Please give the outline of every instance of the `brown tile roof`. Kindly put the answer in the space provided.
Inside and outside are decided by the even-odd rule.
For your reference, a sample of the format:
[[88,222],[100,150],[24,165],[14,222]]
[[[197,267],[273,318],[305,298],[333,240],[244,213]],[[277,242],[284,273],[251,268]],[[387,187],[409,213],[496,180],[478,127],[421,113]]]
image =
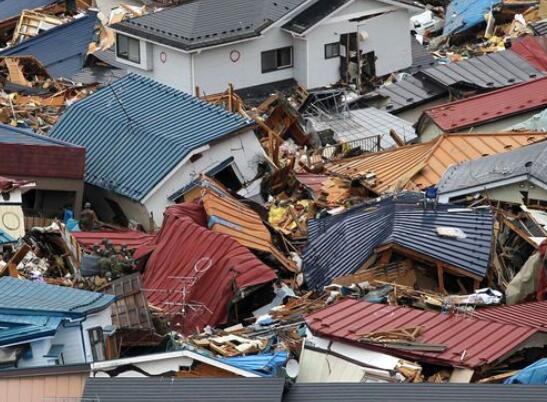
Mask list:
[[369,173],[376,173],[376,183],[373,189],[381,194],[403,188],[416,190],[420,190],[436,184],[450,165],[461,163],[465,161],[476,159],[482,156],[501,153],[534,142],[547,139],[547,133],[514,132],[512,133],[486,134],[445,134],[427,143],[403,146],[396,149],[357,157],[332,163],[326,166],[327,171],[332,174],[341,175],[355,179]]

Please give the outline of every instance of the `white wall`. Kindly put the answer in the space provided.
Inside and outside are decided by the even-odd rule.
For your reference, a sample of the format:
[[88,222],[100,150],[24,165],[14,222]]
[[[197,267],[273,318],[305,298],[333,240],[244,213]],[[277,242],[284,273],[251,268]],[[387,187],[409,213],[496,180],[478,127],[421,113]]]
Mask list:
[[[260,38],[244,42],[232,44],[209,50],[205,50],[195,55],[194,63],[195,79],[197,86],[208,95],[225,91],[230,82],[237,89],[294,78],[293,68],[289,68],[262,74],[261,63],[261,52],[294,45],[290,34],[275,27],[268,31]],[[233,51],[239,52],[241,58],[236,62],[232,62],[229,55]]]
[[163,219],[163,212],[168,205],[172,204],[168,199],[168,197],[195,179],[200,173],[204,173],[230,157],[234,157],[234,162],[236,173],[241,175],[240,179],[248,181],[256,175],[258,163],[264,159],[264,152],[262,147],[252,129],[249,129],[240,134],[231,136],[211,145],[209,149],[201,154],[203,156],[194,162],[188,162],[178,169],[149,199],[145,201],[145,205],[148,211],[153,213],[155,223],[160,226]]
[[295,37],[293,42],[294,44],[294,78],[298,83],[304,87],[308,88],[308,72],[309,68],[308,51],[308,43],[305,38],[301,38]]
[[375,67],[377,77],[410,67],[412,63],[411,44],[411,40],[409,24],[410,14],[405,8],[397,11],[392,12],[365,20],[359,26],[359,32],[367,35],[366,39],[360,41],[360,49],[365,53],[375,51],[376,60]]
[[[306,88],[314,88],[334,84],[340,80],[340,58],[325,59],[324,54],[324,45],[329,43],[340,42],[340,35],[347,33],[353,33],[357,32],[359,23],[348,21],[351,19],[388,11],[395,9],[394,7],[372,0],[357,0],[350,5],[343,8],[322,22],[305,35],[308,47],[307,51],[308,57],[308,74]],[[407,20],[406,25],[408,38],[409,24]],[[407,44],[410,46],[410,39]]]
[[[521,192],[528,192],[528,198],[531,199],[547,202],[547,191],[531,183],[525,181],[520,183],[516,183],[482,191],[481,194],[487,196],[489,200],[518,204],[523,204],[524,202]],[[439,196],[439,203],[448,203],[453,198],[458,198],[460,197],[451,197],[447,194],[443,194]],[[469,193],[469,195],[475,194],[476,192]]]
[[118,61],[125,64],[128,71],[149,77],[162,83],[176,88],[188,93],[193,94],[194,89],[192,79],[191,55],[165,46],[150,43],[151,51],[149,55],[150,59],[148,62],[151,70],[144,69],[129,64],[126,60],[118,59]]
[[112,321],[111,314],[112,316],[111,306],[108,306],[107,308],[96,313],[92,315],[88,315],[86,319],[82,324],[82,328],[84,341],[85,355],[86,362],[92,362],[93,358],[89,336],[88,331],[90,328],[99,327],[103,328],[107,326],[112,325]]

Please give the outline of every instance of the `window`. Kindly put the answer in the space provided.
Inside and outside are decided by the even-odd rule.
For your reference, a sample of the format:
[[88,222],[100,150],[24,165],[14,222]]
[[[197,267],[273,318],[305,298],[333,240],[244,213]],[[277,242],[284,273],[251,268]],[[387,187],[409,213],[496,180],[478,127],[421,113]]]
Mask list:
[[140,50],[140,41],[136,39],[123,35],[117,33],[116,47],[117,57],[136,63],[141,63]]
[[105,349],[103,331],[101,327],[96,327],[88,330],[88,332],[92,353],[93,357],[93,361],[101,361],[105,360]]
[[287,68],[293,67],[293,47],[287,47],[283,48],[262,52],[262,73],[265,73]]
[[340,43],[336,42],[337,43],[333,43],[325,44],[324,50],[325,54],[325,59],[335,58],[340,56]]

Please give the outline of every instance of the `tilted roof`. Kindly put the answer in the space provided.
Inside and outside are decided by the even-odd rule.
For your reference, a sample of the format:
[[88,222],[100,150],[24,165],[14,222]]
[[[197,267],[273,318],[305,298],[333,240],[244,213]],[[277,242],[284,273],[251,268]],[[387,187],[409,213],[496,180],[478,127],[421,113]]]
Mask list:
[[295,16],[283,26],[283,28],[298,34],[302,34],[303,33],[347,3],[354,1],[352,0],[317,0]]
[[489,320],[475,318],[463,315],[447,314],[405,307],[391,306],[350,299],[346,299],[333,305],[308,315],[305,320],[314,335],[354,343],[367,349],[386,351],[385,346],[359,342],[362,334],[378,331],[386,331],[408,327],[423,326],[423,333],[417,337],[417,342],[446,345],[446,350],[439,352],[398,349],[394,347],[388,349],[390,354],[416,360],[445,366],[475,368],[495,362],[520,346],[536,333],[538,329],[518,324],[504,324]]
[[3,21],[12,17],[16,17],[20,15],[23,10],[34,9],[50,5],[57,2],[61,2],[63,0],[0,0],[0,21]]
[[496,187],[508,181],[517,181],[532,180],[547,190],[547,140],[519,148],[515,150],[470,161],[450,167],[443,176],[438,186],[438,194],[444,194],[458,192],[473,191]]
[[190,0],[178,6],[164,9],[160,11],[124,21],[111,26],[116,30],[185,50],[189,50],[232,42],[238,40],[259,36],[263,30],[308,1],[308,0],[213,0]]
[[485,23],[484,15],[490,11],[491,7],[502,2],[502,0],[451,0],[446,9],[446,18],[443,31],[443,35],[451,35],[456,33],[460,33]]
[[[412,197],[413,193],[401,193],[399,200],[396,196],[386,198],[376,203],[371,202],[351,209],[345,213],[309,222],[308,244],[304,252],[303,260],[306,283],[312,288],[320,288],[331,283],[332,279],[353,273],[365,263],[377,247],[384,245],[395,245],[405,250],[410,250],[435,261],[439,261],[468,276],[475,278],[484,278],[489,267],[493,225],[492,211],[488,210],[451,210],[449,206],[438,206],[434,209],[424,209],[423,204],[412,200],[422,196]],[[436,231],[437,227],[460,228],[465,234],[465,238],[454,238],[439,236]]]
[[519,304],[515,305],[502,305],[477,309],[471,314],[475,317],[508,324],[518,323],[524,325],[536,328],[542,332],[547,332],[547,300],[539,301]]
[[[227,321],[229,303],[239,291],[275,280],[276,274],[245,247],[229,236],[211,231],[205,227],[205,217],[200,206],[193,204],[178,204],[166,208],[162,227],[153,243],[137,249],[135,256],[139,257],[150,252],[150,256],[147,261],[144,276],[144,283],[149,302],[173,314],[171,325],[180,324],[177,330],[186,334],[209,325],[217,325]],[[179,314],[184,297],[180,289],[186,285],[188,289],[186,302],[201,305],[198,307],[189,309],[186,314]],[[188,285],[184,278],[195,278],[194,282]]]
[[417,125],[418,133],[429,118],[441,129],[446,132],[453,132],[504,118],[509,116],[516,115],[543,108],[547,105],[547,77],[541,78],[472,97],[430,108],[424,111]]
[[387,111],[395,114],[402,111],[439,98],[447,94],[447,90],[442,87],[427,80],[417,78],[411,75],[405,74],[402,79],[393,83],[378,88],[375,92],[383,96],[389,97],[388,103],[382,108]]
[[442,176],[451,165],[480,158],[484,156],[502,153],[530,143],[547,139],[547,133],[521,132],[513,133],[479,134],[445,134],[425,143],[404,146],[391,150],[356,157],[333,162],[325,166],[326,170],[330,173],[355,179],[363,177],[368,173],[374,173],[376,177],[376,184],[371,188],[380,193],[389,192],[398,189],[421,190],[437,184]]
[[544,76],[542,71],[515,52],[511,50],[501,51],[470,58],[462,61],[446,64],[442,64],[422,70],[418,73],[425,76],[441,85],[448,87],[463,86],[480,89],[494,89],[529,81]]
[[47,316],[21,315],[0,314],[0,346],[32,341],[32,340],[54,335],[64,319],[63,317]]
[[50,136],[86,147],[86,182],[118,193],[135,200],[140,201],[194,149],[253,125],[253,122],[183,92],[136,74],[128,74],[123,78],[70,106],[50,132]]
[[5,314],[19,314],[79,317],[102,310],[115,301],[115,296],[78,289],[40,283],[27,280],[21,280],[10,277],[2,277],[0,280],[0,313]]
[[97,13],[93,11],[89,11],[84,17],[77,18],[70,22],[50,29],[13,47],[0,51],[0,56],[26,56],[31,55],[37,58],[44,66],[47,70],[49,74],[55,78],[63,77],[68,78],[82,69],[89,45],[97,39],[96,31],[99,26],[100,22],[97,17]]

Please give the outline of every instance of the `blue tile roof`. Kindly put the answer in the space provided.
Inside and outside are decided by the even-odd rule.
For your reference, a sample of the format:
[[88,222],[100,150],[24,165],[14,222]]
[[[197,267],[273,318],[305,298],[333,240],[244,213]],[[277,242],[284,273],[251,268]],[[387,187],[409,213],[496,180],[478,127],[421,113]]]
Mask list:
[[58,0],[0,0],[0,21],[3,21],[12,17],[19,16],[23,10],[28,9],[33,9],[49,5],[60,1]]
[[[406,200],[398,200],[391,197],[376,203],[369,203],[352,209],[344,214],[310,221],[309,226],[309,243],[304,252],[304,272],[308,287],[319,288],[331,283],[333,278],[354,273],[372,254],[375,248],[387,244],[395,244],[441,261],[467,272],[472,276],[481,278],[485,276],[489,265],[493,225],[491,210],[479,210],[460,212],[449,211],[450,206],[437,206],[436,210],[430,209],[424,210],[423,206]],[[467,237],[460,239],[437,236],[436,228],[440,226],[462,229]]]
[[37,134],[28,129],[16,127],[0,123],[0,143],[8,143],[19,144],[36,145],[59,146],[63,146],[76,147],[63,141],[57,140],[44,135]]
[[8,244],[17,242],[16,241],[16,240],[7,233],[0,229],[0,245]]
[[102,310],[115,301],[116,297],[112,295],[35,282],[27,280],[21,280],[9,277],[2,277],[0,280],[0,314],[41,315],[61,316],[70,317],[84,317],[89,314]]
[[96,12],[91,11],[85,16],[74,20],[66,24],[61,25],[44,32],[37,36],[27,40],[16,46],[12,47],[0,52],[0,56],[12,56],[16,55],[21,56],[31,55],[37,58],[46,68],[49,74],[55,78],[63,77],[68,78],[82,69],[89,44],[93,42],[97,39],[96,30],[99,23]]
[[446,10],[445,24],[443,31],[443,35],[449,35],[463,32],[485,22],[484,16],[493,6],[502,2],[502,0],[452,0]]
[[130,74],[69,107],[48,135],[53,137],[86,147],[86,181],[91,184],[111,190],[135,200],[140,201],[194,149],[253,124],[253,122],[180,91],[136,74]]

